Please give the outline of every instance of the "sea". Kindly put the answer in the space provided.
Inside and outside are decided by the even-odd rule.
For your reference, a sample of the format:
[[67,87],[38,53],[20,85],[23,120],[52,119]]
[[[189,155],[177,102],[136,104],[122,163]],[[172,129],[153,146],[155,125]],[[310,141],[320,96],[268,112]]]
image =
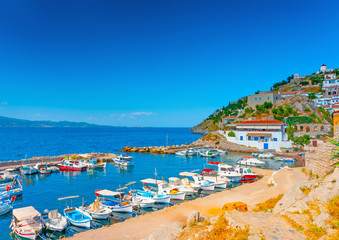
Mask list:
[[[36,174],[31,176],[22,176],[24,194],[15,201],[14,208],[33,206],[42,214],[50,210],[58,209],[61,214],[66,205],[76,207],[80,206],[84,203],[92,203],[95,199],[95,190],[102,189],[108,189],[113,191],[132,181],[137,181],[128,188],[137,189],[142,189],[141,179],[154,178],[156,172],[159,179],[168,180],[169,177],[179,177],[179,173],[183,171],[200,171],[205,168],[212,168],[207,164],[207,160],[198,156],[188,157],[173,155],[161,155],[133,153],[128,153],[134,157],[134,166],[127,168],[118,167],[111,163],[107,164],[106,170],[94,170],[75,173],[53,173],[49,175]],[[54,156],[64,154],[99,152],[104,153],[119,153],[119,149],[127,146],[168,146],[186,144],[198,139],[202,135],[192,134],[188,128],[135,128],[113,127],[111,128],[0,128],[0,161],[16,160],[38,156]],[[99,228],[105,225],[112,224],[149,211],[154,211],[169,206],[165,205],[157,205],[152,209],[144,210],[130,214],[114,213],[113,217],[108,220],[92,221],[92,228]],[[10,225],[12,214],[8,213],[0,217],[0,239],[12,239]],[[61,236],[71,236],[86,229],[70,226],[62,234],[48,231],[44,231],[44,236],[50,239],[57,239]],[[217,157],[217,161],[223,162],[234,165],[242,154],[238,153],[231,153]],[[293,168],[293,164],[280,162],[272,160],[266,160],[265,169],[278,169],[287,165]],[[57,200],[59,198],[76,195],[80,197],[67,202]],[[211,193],[201,193],[191,198],[202,197]],[[170,204],[176,204],[181,201],[174,201]]]

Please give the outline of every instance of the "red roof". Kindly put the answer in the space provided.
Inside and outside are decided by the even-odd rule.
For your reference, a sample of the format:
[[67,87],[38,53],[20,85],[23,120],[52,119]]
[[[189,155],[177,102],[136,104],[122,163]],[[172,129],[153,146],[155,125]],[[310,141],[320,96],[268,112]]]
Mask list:
[[339,109],[338,111],[334,111],[333,114],[339,114]]
[[234,116],[228,116],[223,118],[229,118],[234,119],[232,118],[236,119],[238,117]]
[[238,124],[284,124],[284,123],[278,120],[258,120],[254,121],[250,120],[249,121],[245,121]]
[[326,66],[324,63],[322,66]]
[[339,108],[339,105],[332,105],[332,108]]

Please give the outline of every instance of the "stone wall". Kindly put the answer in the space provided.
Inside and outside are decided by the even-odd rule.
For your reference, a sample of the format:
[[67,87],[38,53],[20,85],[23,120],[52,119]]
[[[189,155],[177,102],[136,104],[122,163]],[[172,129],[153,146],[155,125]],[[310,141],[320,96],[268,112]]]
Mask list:
[[[306,153],[305,160],[305,167],[308,172],[312,171],[312,174],[317,175],[320,177],[327,175],[330,172],[334,170],[333,164],[339,160],[337,159],[333,159],[332,156],[332,151],[334,150],[335,146],[329,142],[326,142],[318,147],[318,149],[314,152],[310,153]],[[338,139],[338,136],[336,136],[335,139]]]
[[297,132],[294,133],[294,136],[301,136],[306,134],[312,137],[314,137],[319,134],[329,134],[331,131],[331,125],[329,124],[318,124],[312,123],[310,124],[296,124]]

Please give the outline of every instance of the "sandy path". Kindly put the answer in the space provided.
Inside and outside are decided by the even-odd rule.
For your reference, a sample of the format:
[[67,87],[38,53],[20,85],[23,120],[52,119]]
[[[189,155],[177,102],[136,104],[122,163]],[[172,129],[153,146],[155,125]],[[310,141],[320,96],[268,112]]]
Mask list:
[[154,212],[146,214],[129,219],[124,222],[115,224],[108,227],[104,227],[96,230],[92,230],[80,233],[71,238],[73,240],[82,239],[94,239],[99,240],[112,239],[116,240],[125,239],[143,239],[154,233],[163,226],[178,222],[183,224],[186,223],[187,218],[192,210],[196,210],[200,211],[202,215],[210,217],[214,215],[208,212],[211,208],[221,208],[226,203],[240,201],[247,203],[251,208],[257,203],[262,202],[281,193],[285,193],[292,185],[298,182],[302,182],[307,180],[306,176],[302,173],[300,168],[290,168],[281,170],[275,175],[274,179],[278,186],[270,187],[267,186],[267,182],[273,171],[272,170],[254,169],[256,173],[265,175],[258,182],[243,185],[233,189],[227,190],[202,198],[186,202]]

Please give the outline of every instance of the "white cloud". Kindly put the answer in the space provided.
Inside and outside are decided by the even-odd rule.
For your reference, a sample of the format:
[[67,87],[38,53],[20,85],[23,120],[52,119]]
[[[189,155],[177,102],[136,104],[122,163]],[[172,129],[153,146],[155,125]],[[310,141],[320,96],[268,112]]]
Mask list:
[[128,117],[126,118],[136,118],[138,116],[144,116],[157,115],[156,113],[150,112],[133,112],[131,113],[114,114],[110,114],[110,117],[114,118],[115,117],[124,118]]
[[134,112],[130,113],[131,116],[135,116],[150,115],[154,115],[154,113],[152,112]]

